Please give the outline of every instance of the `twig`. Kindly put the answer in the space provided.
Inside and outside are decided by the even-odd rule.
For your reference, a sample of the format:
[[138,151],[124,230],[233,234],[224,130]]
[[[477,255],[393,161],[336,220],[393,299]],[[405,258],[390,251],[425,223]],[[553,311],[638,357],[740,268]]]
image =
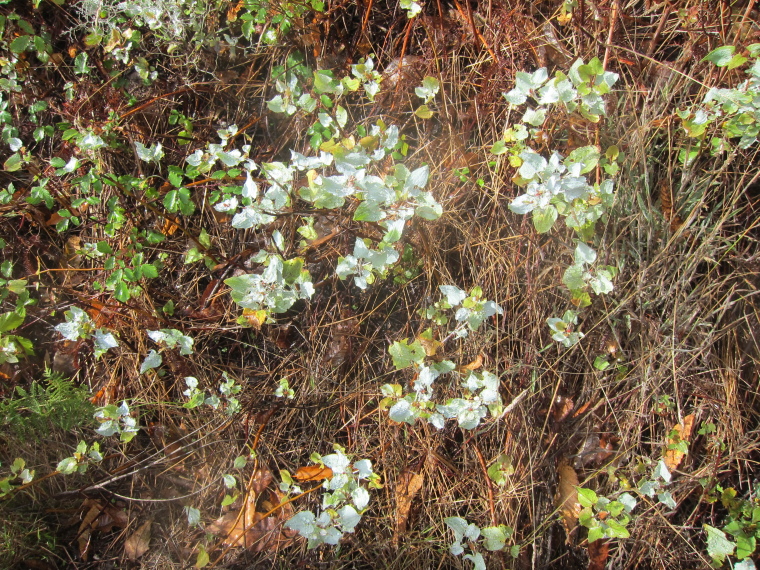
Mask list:
[[453,0],[458,11],[464,19],[468,20],[472,29],[473,34],[479,39],[484,47],[492,58],[495,63],[499,61],[495,53],[481,33],[480,33],[475,24],[471,6],[467,1],[467,13],[464,12],[458,0]]
[[145,108],[162,99],[164,99],[192,90],[198,86],[210,85],[206,82],[201,83],[195,83],[187,87],[168,93],[155,97],[141,104],[120,116],[119,121],[123,120],[124,118]]
[[603,69],[607,69],[613,38],[615,32],[619,9],[619,0],[613,0],[611,8],[609,26],[608,34],[603,63]]
[[740,42],[743,29],[746,22],[748,20],[756,2],[756,0],[751,0],[748,3],[739,26],[737,28],[734,38],[734,43]]
[[486,464],[482,454],[476,444],[472,445],[481,466],[487,486],[488,492],[489,509],[491,517],[491,522],[492,526],[497,526],[496,513],[495,515],[494,496],[491,478],[488,476],[488,472]]

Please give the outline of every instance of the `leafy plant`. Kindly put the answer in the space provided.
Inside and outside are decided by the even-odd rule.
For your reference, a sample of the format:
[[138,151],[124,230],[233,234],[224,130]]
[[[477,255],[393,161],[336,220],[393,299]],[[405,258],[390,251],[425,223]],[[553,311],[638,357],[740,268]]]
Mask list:
[[12,433],[18,437],[30,440],[40,439],[52,429],[66,431],[91,423],[93,408],[89,401],[89,391],[86,387],[77,385],[60,374],[46,369],[42,381],[35,381],[27,388],[16,386],[13,396],[0,400],[0,429],[6,433]]
[[[737,145],[741,149],[746,149],[756,142],[760,129],[760,103],[757,99],[756,94],[760,86],[760,44],[751,44],[747,49],[749,56],[756,59],[746,72],[750,77],[734,88],[721,88],[713,87],[705,94],[701,104],[677,111],[688,137],[696,139],[695,144],[681,150],[680,155],[681,161],[688,164],[697,156],[705,143],[710,143],[708,148],[713,155],[731,150],[730,140],[739,138]],[[708,53],[703,60],[710,62],[719,67],[724,67],[730,70],[744,65],[749,58],[735,52],[735,46],[721,46]],[[717,136],[708,137],[708,131],[717,131]]]
[[113,334],[107,330],[102,328],[97,328],[89,315],[83,310],[73,305],[70,309],[65,312],[66,321],[55,326],[55,330],[67,340],[72,341],[76,341],[80,339],[93,339],[94,343],[96,359],[110,349],[118,347],[118,342]]
[[84,441],[80,441],[73,455],[65,458],[59,462],[56,468],[57,472],[64,475],[69,475],[77,473],[85,473],[91,463],[98,463],[102,461],[103,457],[100,451],[99,442],[88,444]]
[[[471,552],[463,557],[472,562],[475,570],[483,570],[487,568],[483,554],[472,549],[472,545],[476,544],[478,540],[482,539],[480,545],[488,551],[498,551],[507,549],[507,542],[513,535],[513,529],[505,525],[492,526],[481,528],[461,517],[447,517],[443,522],[454,532],[454,540],[449,549],[451,554],[457,556],[466,552],[462,541],[467,540]],[[516,558],[519,554],[521,548],[516,544],[509,547],[509,551],[512,557]]]
[[119,434],[121,442],[127,443],[133,439],[139,431],[138,421],[130,409],[126,401],[124,401],[118,406],[111,404],[100,408],[95,412],[94,417],[101,423],[95,431],[100,435],[108,437],[114,435]]
[[[495,302],[482,299],[482,291],[475,287],[469,296],[465,292],[454,286],[439,286],[445,298],[421,313],[440,325],[448,323],[447,311],[456,309],[454,317],[457,327],[447,335],[443,342],[434,338],[432,329],[428,329],[410,344],[409,339],[395,342],[388,349],[397,370],[413,367],[416,373],[413,393],[404,394],[401,384],[387,384],[380,387],[383,398],[380,403],[380,409],[388,409],[390,420],[412,424],[418,419],[423,419],[438,429],[443,428],[446,419],[456,418],[459,426],[464,429],[475,429],[489,413],[497,418],[502,412],[502,402],[499,393],[499,378],[486,370],[480,374],[469,370],[460,375],[454,362],[447,360],[425,363],[427,356],[433,357],[447,339],[466,337],[470,330],[477,330],[486,319],[496,314],[501,314],[502,310]],[[450,374],[461,380],[460,385],[465,397],[451,398],[442,404],[435,404],[433,384],[443,374]]]
[[[749,493],[746,498],[739,498],[734,488],[724,488],[717,486],[720,493],[719,500],[729,513],[721,525],[722,529],[705,524],[704,529],[707,536],[707,551],[717,566],[722,565],[728,556],[734,556],[740,561],[751,562],[751,556],[755,553],[758,539],[760,539],[760,494],[756,489]],[[734,568],[740,567],[737,563]]]
[[578,499],[582,509],[578,518],[579,523],[588,529],[588,541],[593,542],[601,538],[628,538],[630,534],[626,527],[631,519],[630,515],[638,502],[630,493],[623,493],[615,500],[611,500],[606,497],[598,496],[594,491],[584,488],[578,488]]
[[[204,403],[214,409],[218,409],[222,403],[220,396],[213,393],[207,397],[205,392],[197,388],[198,384],[198,380],[194,377],[186,377],[185,382],[188,388],[183,393],[189,400],[182,406],[189,409],[195,408]],[[224,381],[219,384],[219,392],[224,401],[224,409],[226,414],[232,416],[240,410],[240,405],[239,400],[233,396],[241,391],[242,387],[236,384],[235,380],[223,372]]]
[[[312,511],[301,511],[288,520],[284,525],[308,539],[308,548],[314,548],[322,544],[337,545],[344,533],[353,533],[369,504],[370,496],[367,488],[381,488],[379,476],[373,472],[371,462],[366,459],[353,460],[340,445],[334,444],[334,454],[323,456],[316,453],[312,454],[311,461],[330,471],[330,476],[326,478],[322,486],[325,490],[322,496],[322,507],[316,513]],[[282,482],[280,488],[284,493],[302,494],[301,488],[293,483],[293,478],[286,470],[281,471]]]
[[[22,458],[17,458],[10,464],[10,475],[0,478],[0,498],[10,494],[21,485],[25,485],[34,480],[35,471],[26,468],[26,461]],[[20,482],[19,485],[13,483],[17,480]]]
[[0,314],[0,364],[9,363],[17,363],[20,359],[33,354],[33,346],[31,340],[16,334],[6,334],[17,329],[24,323],[26,316],[26,307],[36,302],[30,298],[29,293],[26,289],[27,281],[7,279],[11,276],[12,264],[6,260],[0,267],[0,271],[4,278],[0,280],[0,300],[6,300],[12,292],[17,297],[14,310]]
[[[610,147],[603,156],[598,146],[575,147],[564,159],[556,150],[547,158],[530,147],[542,134],[541,130],[552,107],[559,106],[567,113],[577,113],[590,122],[599,122],[606,111],[604,99],[618,79],[618,75],[604,70],[599,58],[594,58],[586,65],[580,58],[570,68],[567,75],[559,70],[551,80],[546,69],[542,68],[532,73],[517,72],[514,89],[503,95],[513,108],[533,103],[535,107],[527,107],[520,121],[506,129],[503,139],[496,142],[490,151],[497,155],[508,153],[510,165],[517,169],[514,182],[526,191],[509,204],[510,210],[518,214],[532,214],[533,225],[540,234],[550,231],[559,216],[564,216],[567,226],[575,231],[580,239],[574,253],[575,263],[565,271],[563,282],[571,292],[573,305],[587,307],[591,302],[587,289],[591,288],[597,295],[611,292],[617,269],[613,266],[600,266],[593,270],[589,266],[596,261],[597,253],[584,242],[593,240],[596,223],[608,213],[614,202],[614,184],[611,178],[590,185],[585,175],[602,167],[610,176],[618,173],[617,160],[621,157],[617,147]],[[563,318],[551,317],[547,322],[552,332],[552,338],[568,348],[578,343],[584,334],[574,330],[578,314],[567,310]]]

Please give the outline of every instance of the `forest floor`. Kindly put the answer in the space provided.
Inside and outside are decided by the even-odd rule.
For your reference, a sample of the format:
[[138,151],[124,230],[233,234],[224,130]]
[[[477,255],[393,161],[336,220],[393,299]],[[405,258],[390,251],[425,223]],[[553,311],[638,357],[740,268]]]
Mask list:
[[[542,568],[750,568],[760,534],[759,421],[760,164],[756,140],[760,106],[756,81],[740,120],[745,139],[728,131],[730,108],[708,120],[697,113],[711,87],[741,90],[757,60],[760,29],[755,1],[554,0],[501,2],[368,0],[199,2],[117,1],[20,0],[0,3],[0,163],[0,299],[0,567],[5,568]],[[514,208],[528,178],[510,126],[528,121],[531,146],[542,157],[593,148],[598,156],[583,173],[591,186],[613,179],[614,193],[599,219],[574,232],[562,218],[547,228]],[[549,78],[592,60],[617,77],[597,117],[557,106],[537,120],[505,97],[525,75],[546,67]],[[438,426],[426,409],[404,422],[393,389],[413,394],[423,373],[450,362],[453,369],[435,382],[435,402],[476,392],[455,380],[497,378],[498,406],[483,406],[472,430],[460,410]],[[366,194],[344,191],[367,174],[384,192],[401,176],[416,177],[414,216],[401,223],[401,239],[389,240]],[[339,480],[342,453],[354,463],[345,476],[354,506],[325,511],[340,544],[309,545],[288,520],[299,512],[323,512],[322,485]],[[456,328],[426,311],[447,295],[441,286],[458,286],[485,311],[481,326]],[[308,198],[334,168],[313,156],[362,157],[379,151],[345,178],[341,197]],[[271,307],[234,298],[236,278],[258,279],[284,261],[284,286],[268,282]],[[357,251],[357,239],[380,252],[362,280],[340,270]],[[568,291],[567,272],[591,246],[596,253],[580,286]],[[235,210],[239,200],[260,218],[240,224]],[[382,150],[394,125],[399,137]],[[376,477],[362,477],[365,458]]]

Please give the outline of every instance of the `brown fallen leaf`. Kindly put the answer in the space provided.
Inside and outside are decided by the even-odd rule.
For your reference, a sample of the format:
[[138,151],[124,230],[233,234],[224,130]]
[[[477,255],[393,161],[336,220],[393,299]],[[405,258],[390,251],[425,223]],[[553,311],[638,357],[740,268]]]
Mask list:
[[299,467],[293,477],[300,482],[313,481],[317,481],[330,478],[332,477],[333,473],[331,469],[327,467],[323,467],[319,465]]
[[254,495],[258,496],[262,495],[268,486],[274,478],[271,472],[267,469],[257,469],[252,478],[249,489]]
[[323,360],[328,365],[333,368],[339,368],[351,360],[353,351],[353,344],[352,339],[356,334],[358,327],[358,320],[354,318],[347,318],[334,324],[330,330],[330,339]]
[[129,560],[134,561],[140,557],[148,551],[151,537],[151,530],[152,520],[148,520],[138,527],[126,540],[124,546],[124,550],[126,555]]
[[424,475],[405,470],[400,475],[396,487],[396,505],[397,509],[396,520],[396,531],[394,537],[394,543],[398,543],[401,536],[406,530],[408,518],[412,504],[416,496],[422,487],[424,480]]
[[465,365],[458,367],[458,372],[465,373],[479,369],[483,363],[483,357],[480,353],[473,361]]
[[88,559],[90,544],[93,532],[99,531],[104,532],[110,532],[114,526],[122,528],[126,528],[128,521],[128,517],[126,513],[123,509],[99,500],[87,499],[82,503],[82,509],[85,514],[82,519],[78,530],[77,541],[79,548],[80,555],[85,562]]
[[578,499],[578,495],[577,488],[580,484],[576,472],[566,459],[562,459],[559,464],[557,469],[558,473],[558,485],[557,492],[555,496],[555,507],[559,509],[560,515],[567,534],[566,544],[571,544],[574,532],[577,527],[578,519],[581,509]]
[[[77,537],[77,541],[80,555],[83,561],[87,561],[89,554],[89,550],[92,531],[92,525],[100,514],[102,509],[93,500],[80,524]],[[91,500],[85,500],[85,507],[88,507],[87,503]]]
[[556,423],[560,423],[565,420],[574,409],[574,403],[573,399],[562,395],[557,395],[557,396],[552,406],[552,412],[553,418]]
[[667,440],[667,449],[664,455],[664,460],[665,464],[670,471],[675,470],[681,463],[686,453],[675,447],[682,442],[688,442],[693,426],[695,415],[691,414],[683,417],[683,422],[676,424],[668,435]]
[[242,507],[243,512],[237,511],[230,511],[207,527],[208,532],[223,537],[223,545],[247,548],[254,552],[259,552],[269,549],[278,549],[288,545],[294,538],[293,534],[282,532],[282,523],[293,515],[292,506],[288,503],[276,510],[270,516],[265,516],[276,506],[280,504],[284,496],[278,492],[267,492],[267,500],[262,501],[261,509],[267,509],[264,513],[256,510],[257,497],[255,493],[249,493]]
[[605,570],[607,560],[609,555],[609,541],[601,539],[588,544],[587,548],[589,559],[588,570]]
[[594,456],[594,463],[598,465],[605,461],[614,454],[615,444],[619,443],[619,438],[608,434],[603,434],[600,438],[598,451]]
[[167,236],[172,236],[180,228],[175,222],[168,218],[165,218],[162,226],[161,233]]

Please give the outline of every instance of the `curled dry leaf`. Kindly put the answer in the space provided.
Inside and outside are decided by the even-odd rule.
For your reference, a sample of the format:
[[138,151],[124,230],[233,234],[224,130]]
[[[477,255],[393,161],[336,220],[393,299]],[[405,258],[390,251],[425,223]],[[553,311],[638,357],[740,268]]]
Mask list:
[[469,371],[473,371],[478,369],[482,366],[483,362],[483,357],[480,353],[474,360],[467,364],[463,366],[459,367],[458,371],[461,373],[465,373]]
[[138,527],[126,540],[124,546],[125,554],[129,560],[134,561],[144,554],[148,551],[151,537],[151,531],[152,521],[148,520]]
[[407,523],[412,503],[422,487],[424,479],[424,475],[405,470],[400,475],[396,487],[396,500],[397,512],[396,521],[397,525],[396,532],[394,536],[394,543],[397,543],[400,537],[406,530]]
[[233,22],[237,20],[238,14],[241,9],[244,5],[244,1],[241,0],[235,4],[231,4],[231,5],[227,12],[227,18],[228,22]]
[[175,234],[179,227],[175,222],[168,218],[165,218],[160,232],[169,237]]
[[300,482],[315,481],[331,478],[333,474],[332,470],[327,467],[323,467],[319,465],[312,465],[298,468],[294,476],[295,479]]
[[552,415],[555,422],[559,423],[565,420],[574,409],[574,402],[571,398],[558,394],[552,406]]
[[273,479],[272,473],[267,469],[257,469],[250,482],[249,491],[250,492],[257,496],[262,495]]
[[323,362],[333,368],[339,368],[345,363],[350,360],[352,352],[352,338],[355,334],[358,327],[358,321],[354,318],[348,318],[334,324],[330,330],[330,338]]
[[421,335],[417,335],[416,339],[424,349],[426,356],[430,357],[434,357],[439,349],[441,348],[442,344],[440,341],[433,338],[427,338]]
[[293,328],[289,323],[284,325],[276,326],[270,326],[267,331],[271,340],[275,342],[276,346],[281,350],[288,350],[293,343]]
[[675,470],[681,463],[686,454],[683,450],[676,447],[683,441],[687,444],[693,427],[694,419],[694,414],[690,414],[683,418],[683,422],[675,425],[667,438],[667,449],[663,458],[667,468],[671,471]]
[[[581,450],[576,457],[574,464],[574,469],[580,469],[589,465],[598,466],[614,454],[614,444],[618,439],[608,434],[603,434],[600,436],[595,433],[590,433],[585,440]],[[594,426],[595,431],[601,428]]]
[[566,458],[560,461],[557,469],[558,473],[558,485],[557,492],[555,496],[555,507],[558,508],[567,536],[566,543],[571,545],[572,539],[572,535],[577,527],[581,506],[578,500],[578,495],[577,488],[580,483],[574,468],[570,465]]

